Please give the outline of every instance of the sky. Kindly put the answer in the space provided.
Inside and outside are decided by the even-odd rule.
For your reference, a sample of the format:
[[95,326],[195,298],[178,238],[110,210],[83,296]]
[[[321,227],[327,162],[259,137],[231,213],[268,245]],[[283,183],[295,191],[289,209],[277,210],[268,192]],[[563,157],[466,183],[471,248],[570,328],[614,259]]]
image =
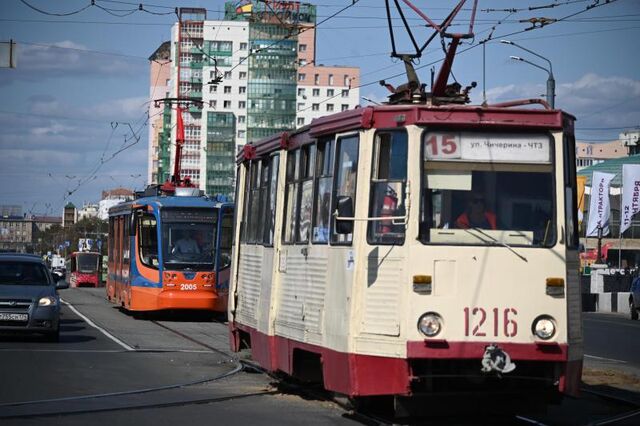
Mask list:
[[[77,206],[99,200],[102,190],[122,186],[141,190],[147,183],[148,118],[150,75],[148,58],[163,41],[169,40],[175,7],[206,7],[209,19],[222,19],[224,6],[223,0],[154,0],[150,3],[127,0],[96,0],[93,7],[90,0],[1,0],[0,5],[0,41],[17,41],[17,69],[0,69],[0,204],[21,204],[25,213],[61,215],[63,205],[70,201]],[[479,84],[471,93],[472,103],[481,104],[484,90],[488,103],[544,96],[548,72],[509,57],[519,56],[546,68],[548,63],[522,50],[498,41],[506,38],[549,59],[556,82],[556,106],[576,116],[577,140],[600,142],[617,139],[620,132],[640,126],[640,0],[479,0],[473,38],[459,46],[453,68],[453,77],[464,87],[475,81]],[[405,81],[403,65],[390,57],[391,45],[383,0],[316,0],[319,23],[317,27],[317,64],[361,67],[361,96],[379,102],[386,100],[386,90],[377,83],[383,79],[397,86]],[[422,82],[430,83],[430,68],[438,67],[444,55],[438,36],[415,64]],[[441,0],[413,0],[414,5],[436,22],[442,21],[457,2]],[[417,14],[405,8],[405,14],[419,45],[431,34]],[[467,0],[451,31],[467,32],[473,0]],[[399,19],[393,20],[398,52],[412,52]],[[530,22],[531,18],[546,18],[557,21],[541,27]]]

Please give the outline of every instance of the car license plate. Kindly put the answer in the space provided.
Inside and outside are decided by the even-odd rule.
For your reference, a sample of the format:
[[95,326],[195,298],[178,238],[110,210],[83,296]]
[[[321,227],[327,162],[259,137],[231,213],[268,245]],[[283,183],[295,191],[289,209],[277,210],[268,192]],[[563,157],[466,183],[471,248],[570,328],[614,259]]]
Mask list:
[[28,319],[28,314],[14,313],[0,313],[0,320],[11,321],[27,321]]

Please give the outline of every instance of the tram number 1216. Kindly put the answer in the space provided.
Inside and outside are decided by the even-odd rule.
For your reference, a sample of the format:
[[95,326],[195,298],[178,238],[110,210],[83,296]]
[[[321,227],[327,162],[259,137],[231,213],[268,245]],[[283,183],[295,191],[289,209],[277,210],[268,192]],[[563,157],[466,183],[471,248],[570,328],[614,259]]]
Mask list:
[[489,312],[483,308],[473,307],[475,308],[465,307],[464,312],[465,336],[485,337],[490,333],[495,337],[501,336],[508,337],[513,337],[517,335],[518,327],[516,319],[517,313],[516,309],[512,308],[498,309],[500,308],[494,308]]

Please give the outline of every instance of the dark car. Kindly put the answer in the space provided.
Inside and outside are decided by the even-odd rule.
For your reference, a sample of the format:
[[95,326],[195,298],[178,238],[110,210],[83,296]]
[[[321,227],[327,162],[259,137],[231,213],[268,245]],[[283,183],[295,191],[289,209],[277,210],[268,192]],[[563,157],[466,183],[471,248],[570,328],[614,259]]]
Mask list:
[[633,320],[638,320],[639,316],[640,306],[640,277],[636,277],[632,282],[630,293],[629,302],[631,318]]
[[38,256],[15,254],[0,254],[0,331],[27,332],[33,332],[45,334],[48,339],[56,342],[59,338],[60,299],[57,293],[57,289],[68,288],[68,284],[61,280],[56,282],[43,261]]

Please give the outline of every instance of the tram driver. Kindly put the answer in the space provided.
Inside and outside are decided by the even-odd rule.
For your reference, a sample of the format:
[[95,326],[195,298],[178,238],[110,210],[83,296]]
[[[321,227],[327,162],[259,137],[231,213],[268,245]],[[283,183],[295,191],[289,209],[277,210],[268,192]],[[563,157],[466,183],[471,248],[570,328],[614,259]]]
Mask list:
[[192,230],[183,230],[181,238],[177,240],[172,250],[172,253],[177,254],[201,254],[200,248],[197,242],[194,237]]
[[497,221],[495,213],[489,211],[486,207],[484,196],[479,193],[474,193],[468,200],[466,209],[455,221],[456,228],[462,229],[475,228],[496,230],[497,226]]

